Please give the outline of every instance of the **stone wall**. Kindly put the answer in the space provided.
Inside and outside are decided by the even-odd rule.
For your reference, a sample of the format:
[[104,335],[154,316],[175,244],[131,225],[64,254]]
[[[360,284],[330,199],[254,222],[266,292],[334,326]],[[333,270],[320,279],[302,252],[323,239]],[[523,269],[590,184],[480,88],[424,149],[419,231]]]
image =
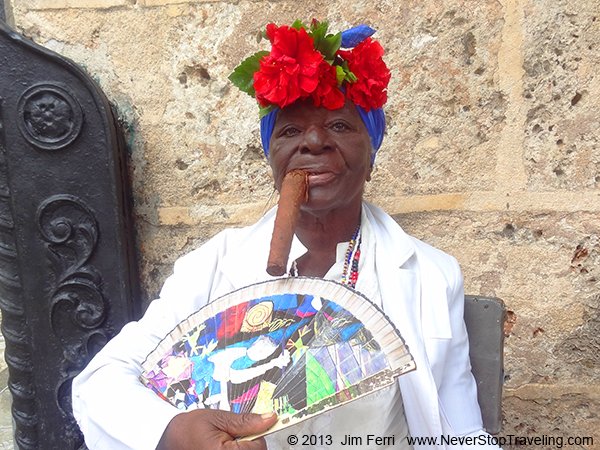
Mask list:
[[[82,65],[97,80],[116,107],[128,135],[145,300],[154,298],[177,257],[197,246],[223,228],[253,223],[274,201],[272,182],[260,148],[255,102],[231,86],[226,77],[241,59],[257,49],[256,34],[266,22],[289,23],[296,18],[328,18],[336,31],[364,21],[378,29],[377,37],[388,51],[386,59],[393,73],[387,110],[389,126],[366,197],[384,207],[409,232],[455,255],[463,266],[467,292],[503,298],[509,310],[506,346],[505,421],[503,435],[568,437],[593,436],[600,449],[600,181],[600,78],[596,69],[600,54],[600,9],[597,0],[426,0],[344,0],[335,2],[274,0],[205,1],[163,0],[7,0],[8,16],[18,31]],[[526,444],[517,448],[552,448]]]

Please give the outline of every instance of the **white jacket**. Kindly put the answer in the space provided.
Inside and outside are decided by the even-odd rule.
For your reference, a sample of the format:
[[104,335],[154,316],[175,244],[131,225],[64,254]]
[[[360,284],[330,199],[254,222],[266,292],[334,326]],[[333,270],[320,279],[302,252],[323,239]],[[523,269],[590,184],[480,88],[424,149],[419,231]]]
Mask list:
[[[154,449],[169,422],[179,411],[158,397],[138,381],[144,358],[175,325],[210,301],[236,289],[270,278],[265,271],[275,213],[273,209],[254,225],[240,229],[229,229],[220,233],[199,248],[176,261],[174,273],[165,283],[159,299],[152,302],[141,320],[126,325],[118,336],[112,339],[73,382],[73,412],[86,438],[86,443],[91,450]],[[454,258],[406,234],[393,219],[380,209],[365,203],[364,211],[376,237],[375,248],[376,271],[386,313],[399,329],[416,361],[417,370],[398,378],[411,436],[436,438],[437,444],[415,445],[415,448],[456,448],[473,449],[473,445],[444,446],[441,436],[481,436],[482,442],[487,436],[482,431],[481,413],[477,403],[476,386],[470,370],[467,335],[463,319],[464,298],[461,271]]]

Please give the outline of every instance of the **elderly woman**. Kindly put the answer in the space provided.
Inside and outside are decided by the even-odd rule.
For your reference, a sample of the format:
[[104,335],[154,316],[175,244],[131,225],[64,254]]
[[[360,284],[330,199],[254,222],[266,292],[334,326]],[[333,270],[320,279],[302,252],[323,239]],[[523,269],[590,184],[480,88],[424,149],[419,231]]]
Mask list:
[[[364,184],[370,180],[375,154],[382,141],[385,121],[382,109],[390,74],[382,59],[382,47],[370,37],[374,30],[361,26],[339,35],[326,34],[326,24],[313,22],[309,27],[297,22],[292,27],[269,25],[265,33],[272,45],[271,52],[252,55],[231,76],[232,81],[257,99],[262,112],[261,135],[277,189],[281,188],[284,175],[299,168],[308,173],[308,199],[301,207],[291,247],[286,276],[310,276],[333,280],[349,285],[379,305],[400,330],[416,362],[417,370],[401,377],[392,386],[284,430],[253,441],[237,441],[237,437],[264,432],[277,421],[275,414],[242,414],[208,409],[182,412],[161,399],[139,382],[141,363],[158,342],[182,320],[216,298],[247,285],[272,278],[265,271],[276,210],[272,210],[251,227],[226,230],[176,262],[174,273],[166,282],[159,298],[152,302],[142,320],[129,324],[99,353],[73,384],[73,410],[90,449],[219,449],[234,448],[251,450],[291,448],[285,439],[291,434],[330,434],[333,442],[319,442],[328,448],[413,448],[408,438],[430,438],[429,442],[415,443],[415,448],[446,448],[452,436],[475,436],[471,443],[486,444],[468,354],[468,343],[463,318],[463,293],[461,272],[455,259],[404,233],[394,220],[378,208],[363,201]],[[394,438],[360,443],[353,436],[369,436]]]

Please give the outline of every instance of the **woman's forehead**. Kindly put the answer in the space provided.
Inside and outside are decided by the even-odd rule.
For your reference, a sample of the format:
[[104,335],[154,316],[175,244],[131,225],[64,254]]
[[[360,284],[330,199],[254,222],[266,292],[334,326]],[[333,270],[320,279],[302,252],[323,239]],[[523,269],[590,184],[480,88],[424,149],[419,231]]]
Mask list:
[[362,121],[358,112],[353,102],[347,101],[343,107],[335,110],[331,110],[321,107],[317,107],[310,101],[297,102],[279,111],[277,115],[276,126],[283,121],[296,120],[309,120],[315,122],[326,121],[336,117],[342,117],[348,120]]

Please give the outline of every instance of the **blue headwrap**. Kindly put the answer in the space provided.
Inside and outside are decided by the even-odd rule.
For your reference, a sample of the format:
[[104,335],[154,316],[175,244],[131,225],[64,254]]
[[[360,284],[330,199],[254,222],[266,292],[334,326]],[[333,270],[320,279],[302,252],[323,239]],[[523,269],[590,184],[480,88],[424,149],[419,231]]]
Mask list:
[[[382,108],[372,109],[368,112],[359,106],[356,106],[360,116],[364,123],[369,134],[372,147],[371,159],[371,163],[373,163],[377,152],[382,144],[385,127],[385,115]],[[365,25],[360,25],[340,33],[342,37],[341,47],[345,48],[353,48],[376,31]],[[269,157],[269,146],[279,109],[275,108],[261,119],[260,126],[261,139],[265,155]]]

